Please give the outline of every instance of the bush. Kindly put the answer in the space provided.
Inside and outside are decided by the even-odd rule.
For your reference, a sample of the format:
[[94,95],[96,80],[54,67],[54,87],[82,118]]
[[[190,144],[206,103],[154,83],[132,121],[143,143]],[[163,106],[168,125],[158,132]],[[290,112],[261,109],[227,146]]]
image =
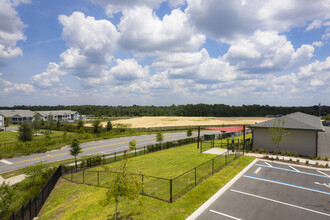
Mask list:
[[299,159],[296,160],[299,164],[300,160]]
[[317,161],[316,163],[317,167],[319,164]]
[[293,154],[290,152],[287,153],[288,156],[292,156]]
[[324,166],[328,167],[329,166],[328,163]]
[[294,153],[294,157],[298,157],[299,156],[298,153]]
[[287,154],[285,152],[281,152],[281,156],[285,156]]
[[289,161],[292,161],[292,158],[290,158]]
[[328,157],[325,157],[324,160],[327,161],[328,161]]
[[307,160],[304,162],[307,164],[309,164],[309,161]]
[[312,160],[316,158],[313,156],[308,157]]
[[318,155],[317,160],[321,160],[321,157],[319,156]]

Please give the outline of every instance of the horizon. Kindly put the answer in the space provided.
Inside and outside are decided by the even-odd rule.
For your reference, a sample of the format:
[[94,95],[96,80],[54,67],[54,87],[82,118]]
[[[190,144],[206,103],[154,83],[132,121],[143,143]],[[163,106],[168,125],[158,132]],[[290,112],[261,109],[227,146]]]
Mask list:
[[223,103],[230,106],[255,105],[283,107],[305,107],[319,105],[330,106],[330,15],[330,3],[326,0],[321,0],[303,3],[299,0],[250,0],[217,1],[183,0],[147,0],[131,1],[99,0],[73,1],[0,0],[0,15],[6,22],[0,22],[0,105],[10,106],[21,105],[29,106],[88,105],[128,106],[159,106],[209,104]]

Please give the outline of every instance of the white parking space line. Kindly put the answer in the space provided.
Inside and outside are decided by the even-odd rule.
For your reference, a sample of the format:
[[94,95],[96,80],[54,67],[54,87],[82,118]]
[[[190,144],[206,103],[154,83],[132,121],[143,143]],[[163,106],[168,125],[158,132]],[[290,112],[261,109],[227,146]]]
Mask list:
[[327,174],[319,170],[316,171],[328,177],[330,177],[330,175]]
[[242,219],[231,216],[217,211],[211,210],[209,211],[212,212],[226,217],[237,220],[242,220]]
[[245,177],[261,181],[274,183],[276,184],[283,185],[287,186],[301,189],[309,191],[318,192],[318,193],[330,195],[330,192],[328,191],[321,190],[312,188],[299,185],[288,183],[280,181],[274,180],[258,177],[247,175],[243,175],[243,177]]
[[1,162],[9,165],[12,164],[14,163],[7,160],[2,159],[1,161],[0,159],[0,163]]
[[258,167],[254,172],[255,174],[259,174],[258,173],[261,169],[261,167]]
[[307,211],[316,213],[321,215],[330,216],[330,214],[306,208],[299,206],[284,202],[276,200],[261,196],[255,195],[248,193],[232,189],[230,191],[242,194],[253,197],[277,203],[292,207]]
[[299,170],[289,165],[290,168],[298,172],[301,172]]
[[266,164],[270,167],[274,167],[273,166],[266,162],[264,163]]

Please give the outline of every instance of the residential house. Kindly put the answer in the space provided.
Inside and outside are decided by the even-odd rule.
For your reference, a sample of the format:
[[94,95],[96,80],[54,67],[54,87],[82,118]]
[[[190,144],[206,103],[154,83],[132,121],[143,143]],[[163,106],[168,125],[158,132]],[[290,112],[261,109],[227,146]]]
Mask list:
[[25,121],[28,122],[32,122],[34,114],[35,113],[29,110],[0,110],[0,114],[1,114],[5,117],[9,117],[10,119],[10,123],[13,124],[21,124]]
[[65,122],[73,122],[77,120],[79,120],[80,116],[78,112],[77,111],[65,110],[56,110],[52,111],[37,111],[41,116],[44,121],[47,121],[50,114],[51,116],[52,114],[54,121],[60,120],[58,121]]

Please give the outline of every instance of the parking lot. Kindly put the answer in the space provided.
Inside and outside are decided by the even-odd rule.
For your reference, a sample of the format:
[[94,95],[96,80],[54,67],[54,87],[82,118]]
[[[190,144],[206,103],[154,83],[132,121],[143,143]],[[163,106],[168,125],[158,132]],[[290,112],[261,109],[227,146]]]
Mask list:
[[189,219],[222,219],[226,220],[235,219],[277,219],[330,219],[330,171],[325,169],[320,169],[288,164],[267,161],[265,160],[258,160],[249,168],[231,185],[226,187],[225,191],[221,192],[217,198],[214,197],[193,214]]

